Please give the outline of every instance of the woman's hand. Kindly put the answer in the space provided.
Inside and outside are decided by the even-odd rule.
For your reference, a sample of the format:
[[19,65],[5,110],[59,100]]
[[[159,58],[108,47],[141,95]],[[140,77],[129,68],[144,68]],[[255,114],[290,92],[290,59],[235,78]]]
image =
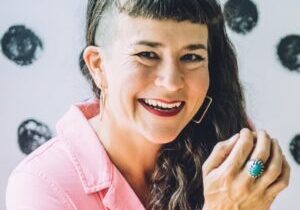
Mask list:
[[[265,131],[261,131],[254,133],[249,130],[244,128],[240,133],[235,135],[228,140],[221,142],[217,144],[208,158],[203,165],[203,174],[204,194],[205,202],[203,210],[268,210],[275,198],[282,190],[288,186],[290,173],[290,167],[285,158],[277,141],[271,138]],[[261,176],[255,179],[248,174],[246,162],[250,159],[259,159],[265,163],[265,170]]]

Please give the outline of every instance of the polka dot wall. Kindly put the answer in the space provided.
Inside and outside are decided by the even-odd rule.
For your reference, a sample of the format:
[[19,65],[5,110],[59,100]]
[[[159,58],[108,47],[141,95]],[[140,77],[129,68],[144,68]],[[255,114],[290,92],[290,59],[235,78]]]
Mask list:
[[[9,174],[19,161],[55,135],[55,124],[72,103],[89,98],[92,94],[85,78],[86,73],[81,70],[83,63],[82,56],[84,44],[84,21],[85,1],[75,0],[60,1],[56,0],[38,3],[32,0],[23,2],[3,0],[0,3],[0,39],[1,43],[0,54],[0,125],[2,133],[0,159],[0,209],[5,209],[4,203],[6,182]],[[291,181],[290,187],[283,192],[274,203],[271,210],[299,210],[300,203],[297,199],[300,192],[300,102],[298,90],[300,89],[300,1],[290,0],[283,1],[275,0],[221,0],[226,21],[227,30],[236,50],[239,63],[241,80],[246,94],[247,110],[248,114],[258,129],[264,128],[278,139],[292,168]]]

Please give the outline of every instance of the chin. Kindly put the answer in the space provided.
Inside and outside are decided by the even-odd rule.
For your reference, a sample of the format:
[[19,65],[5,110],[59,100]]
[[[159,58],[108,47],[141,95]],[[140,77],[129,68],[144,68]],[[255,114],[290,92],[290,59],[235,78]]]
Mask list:
[[147,135],[147,139],[151,142],[155,144],[166,144],[171,142],[175,140],[179,133],[175,133],[177,134],[175,136],[174,133],[169,133],[170,132],[166,133],[163,133],[165,134],[159,133],[158,133],[155,135],[154,136],[152,132],[150,135]]

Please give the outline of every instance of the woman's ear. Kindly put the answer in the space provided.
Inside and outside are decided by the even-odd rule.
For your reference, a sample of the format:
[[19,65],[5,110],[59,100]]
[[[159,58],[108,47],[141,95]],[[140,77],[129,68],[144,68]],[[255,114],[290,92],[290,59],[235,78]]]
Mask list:
[[104,72],[102,59],[100,51],[98,47],[94,46],[89,46],[87,47],[86,47],[83,54],[83,58],[87,67],[89,71],[89,72],[98,88],[101,89],[107,86],[106,84],[106,80]]

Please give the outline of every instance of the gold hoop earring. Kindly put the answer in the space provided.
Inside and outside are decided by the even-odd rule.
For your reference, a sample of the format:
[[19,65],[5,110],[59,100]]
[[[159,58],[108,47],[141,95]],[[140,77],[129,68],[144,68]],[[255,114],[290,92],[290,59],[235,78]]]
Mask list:
[[102,120],[104,110],[105,102],[106,97],[104,91],[101,91],[100,96],[100,101],[101,105],[100,110],[100,120]]
[[[193,122],[197,124],[200,124],[209,108],[213,100],[210,96],[207,96],[204,98],[208,100],[208,102],[204,110],[202,115],[200,116],[199,120],[197,120],[193,119]],[[202,105],[201,108],[202,110]]]

